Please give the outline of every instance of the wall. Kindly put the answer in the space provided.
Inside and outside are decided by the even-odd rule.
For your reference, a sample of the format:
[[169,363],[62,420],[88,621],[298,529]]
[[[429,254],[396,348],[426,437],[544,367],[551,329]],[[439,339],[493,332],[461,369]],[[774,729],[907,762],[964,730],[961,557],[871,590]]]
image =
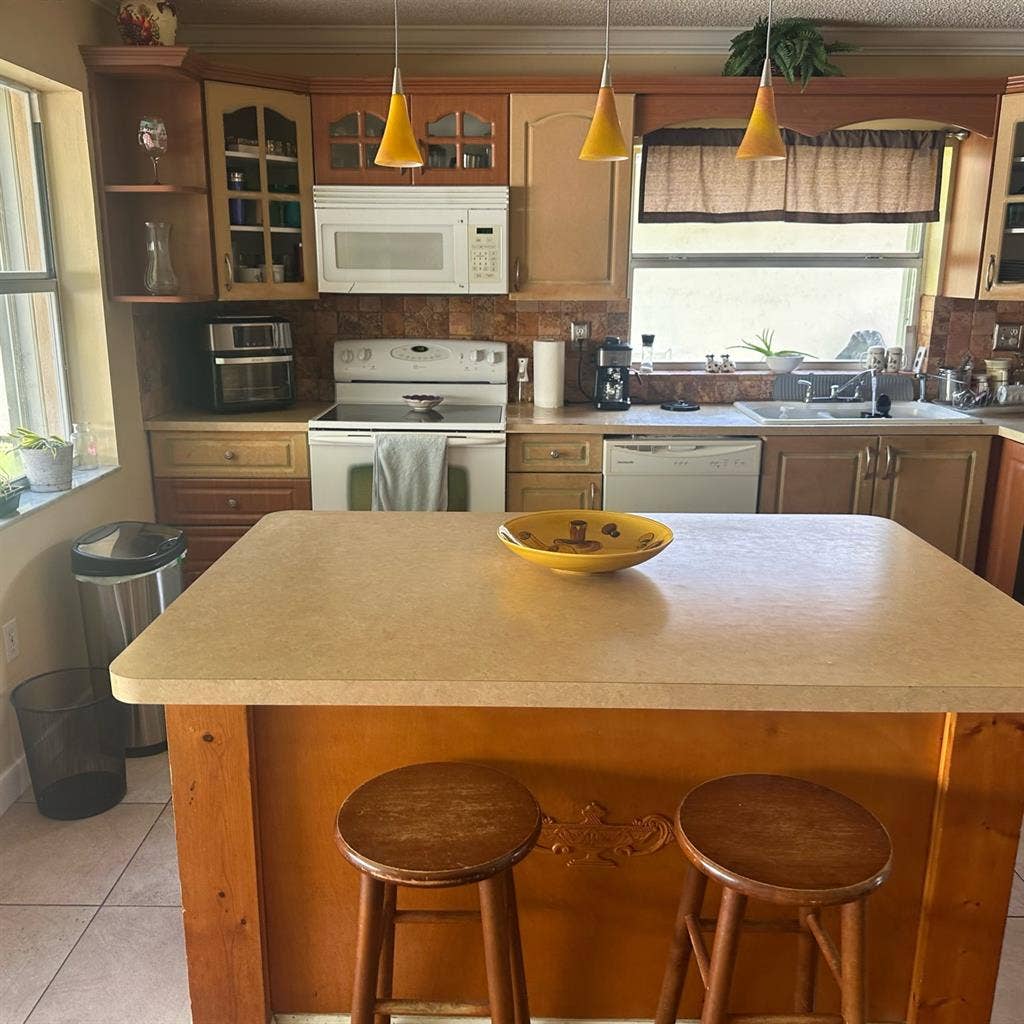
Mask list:
[[68,545],[75,536],[105,521],[153,517],[147,446],[143,433],[130,310],[104,302],[100,270],[97,219],[85,127],[86,79],[77,46],[117,42],[110,12],[86,0],[0,0],[0,75],[25,81],[42,92],[43,118],[51,125],[46,140],[56,225],[57,262],[62,284],[62,305],[73,419],[88,419],[99,432],[108,458],[116,457],[120,470],[0,529],[0,623],[17,618],[22,654],[8,665],[0,657],[0,811],[25,785],[20,738],[7,696],[16,683],[37,673],[82,663],[85,657],[77,592],[69,567]]
[[[977,301],[966,299],[926,296],[922,300],[919,338],[922,344],[929,344],[928,365],[932,372],[940,366],[958,366],[967,353],[971,355],[977,370],[981,372],[980,361],[993,354],[992,344],[996,322],[1013,323],[1024,323],[1024,302],[1000,301]],[[1001,356],[1018,355],[1019,362],[1024,362],[1024,354],[1000,352]]]

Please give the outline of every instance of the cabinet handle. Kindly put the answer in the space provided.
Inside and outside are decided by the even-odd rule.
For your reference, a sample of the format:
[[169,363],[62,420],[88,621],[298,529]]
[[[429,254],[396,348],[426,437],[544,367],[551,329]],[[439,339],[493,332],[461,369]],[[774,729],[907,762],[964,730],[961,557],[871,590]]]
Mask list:
[[886,480],[891,479],[895,476],[894,469],[893,449],[891,444],[886,444],[886,458],[885,467],[881,479]]
[[875,448],[871,443],[865,445],[865,469],[863,481],[869,481],[874,476],[875,468],[872,464]]
[[233,265],[230,253],[224,253],[224,262],[226,274],[225,285],[226,291],[231,292],[233,285]]
[[226,502],[228,508],[233,509],[237,509],[239,505],[238,499],[233,497],[229,497]]
[[552,459],[560,459],[561,455],[560,451],[556,450],[551,450],[549,453],[549,457]]
[[513,268],[513,291],[517,292],[521,290],[521,260],[518,256],[514,261]]
[[224,451],[224,456],[223,456],[226,461],[233,461],[236,457],[236,452],[230,449]]
[[597,509],[597,486],[596,481],[591,481],[589,488],[589,508],[592,510]]
[[985,286],[987,291],[991,290],[994,284],[995,276],[995,266],[996,258],[994,254],[990,254],[988,260],[986,275],[986,281]]

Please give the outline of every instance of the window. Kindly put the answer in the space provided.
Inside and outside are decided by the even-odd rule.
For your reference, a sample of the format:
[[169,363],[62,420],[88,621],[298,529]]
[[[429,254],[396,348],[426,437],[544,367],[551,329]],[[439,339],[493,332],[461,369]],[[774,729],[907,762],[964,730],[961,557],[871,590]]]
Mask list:
[[[69,428],[59,329],[58,285],[54,269],[38,109],[35,93],[0,81],[0,435],[20,426],[66,436]],[[17,473],[16,465],[8,455],[0,467]]]
[[[640,353],[640,334],[655,334],[655,362],[703,367],[706,353],[720,354],[765,329],[773,329],[775,346],[811,353],[815,362],[844,365],[857,362],[876,331],[884,344],[904,346],[907,325],[914,324],[923,265],[925,232],[921,224],[861,223],[829,224],[770,221],[719,223],[638,223],[639,171],[636,167],[632,214],[631,319],[634,351]],[[755,360],[734,349],[732,354],[739,363]]]

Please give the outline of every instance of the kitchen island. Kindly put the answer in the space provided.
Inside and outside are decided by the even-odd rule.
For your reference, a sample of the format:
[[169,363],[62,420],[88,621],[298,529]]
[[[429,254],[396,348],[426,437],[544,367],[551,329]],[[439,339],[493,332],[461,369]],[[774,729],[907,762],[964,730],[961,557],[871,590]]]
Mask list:
[[[333,846],[333,817],[344,795],[366,778],[402,764],[431,759],[471,759],[511,771],[535,792],[547,817],[538,846],[517,874],[532,1011],[540,1018],[648,1018],[652,1017],[684,866],[666,825],[683,793],[705,778],[744,770],[790,773],[838,788],[874,811],[894,838],[895,871],[869,904],[869,1020],[937,1024],[984,1024],[989,1017],[1024,799],[1024,608],[889,520],[857,516],[661,516],[677,534],[672,547],[637,569],[599,578],[557,575],[516,560],[494,538],[500,515],[289,512],[264,518],[113,663],[115,693],[125,701],[166,703],[194,1024],[257,1024],[348,1012],[358,877]],[[484,992],[479,939],[472,925],[423,925],[399,935],[395,993],[423,998],[459,998]],[[741,945],[733,1010],[789,1009],[795,947],[792,938],[755,932]],[[430,895],[433,905],[463,906],[471,894],[460,890]],[[819,978],[819,1009],[836,1007],[830,978]],[[691,976],[681,1012],[697,1015],[698,992]]]

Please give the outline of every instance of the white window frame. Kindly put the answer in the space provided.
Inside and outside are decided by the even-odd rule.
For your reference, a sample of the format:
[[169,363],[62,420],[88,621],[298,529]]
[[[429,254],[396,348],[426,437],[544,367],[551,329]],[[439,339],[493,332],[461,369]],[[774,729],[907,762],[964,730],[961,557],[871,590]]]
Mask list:
[[[0,87],[26,95],[29,104],[34,158],[35,185],[39,206],[35,212],[39,218],[44,269],[35,271],[0,271],[0,296],[47,293],[52,296],[54,351],[41,353],[40,358],[54,361],[57,381],[57,409],[51,409],[51,424],[30,424],[34,429],[52,431],[54,417],[59,421],[59,431],[66,437],[71,435],[70,406],[61,317],[60,289],[54,255],[54,235],[44,153],[42,120],[38,93],[20,83],[0,78]],[[5,399],[15,419],[24,414],[24,404],[16,394],[12,397],[10,389],[17,386],[15,367],[11,364],[10,353],[0,350],[0,359],[5,360],[4,375],[8,389]],[[0,195],[16,195],[19,170],[0,148]],[[5,244],[6,236],[0,231],[0,246]],[[14,329],[12,324],[9,329],[13,335]]]

